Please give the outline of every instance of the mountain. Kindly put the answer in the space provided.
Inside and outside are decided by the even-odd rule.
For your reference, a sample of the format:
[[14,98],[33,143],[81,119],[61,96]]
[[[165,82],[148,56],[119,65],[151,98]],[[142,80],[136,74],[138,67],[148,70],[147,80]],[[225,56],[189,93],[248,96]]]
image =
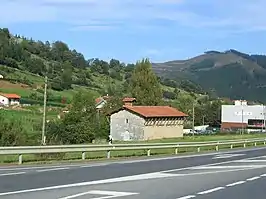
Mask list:
[[188,80],[202,87],[207,92],[223,97],[227,97],[233,99],[243,99],[260,102],[266,102],[266,55],[249,55],[232,49],[224,52],[212,51],[205,52],[204,54],[185,60],[178,60],[161,63],[153,63],[153,68],[156,74],[165,79],[172,79],[178,82]]

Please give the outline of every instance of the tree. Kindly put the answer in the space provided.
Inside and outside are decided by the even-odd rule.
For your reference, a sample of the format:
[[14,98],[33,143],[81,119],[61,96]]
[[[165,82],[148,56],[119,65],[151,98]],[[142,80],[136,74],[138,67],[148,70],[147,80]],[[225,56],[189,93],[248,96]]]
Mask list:
[[21,120],[16,120],[18,119],[13,118],[9,120],[4,117],[5,115],[0,114],[1,125],[0,126],[0,146],[17,146],[22,145],[24,144],[26,139],[24,129],[21,127],[23,126]]
[[148,59],[143,59],[142,61],[138,62],[137,63],[132,75],[130,84],[131,88],[131,92],[132,96],[136,98],[139,105],[158,105],[161,103],[162,99],[162,90],[159,82],[156,75],[154,73],[152,69],[152,65]]
[[105,116],[97,114],[95,106],[94,96],[89,92],[80,91],[74,96],[72,106],[61,122],[51,122],[48,126],[47,130],[48,134],[48,139],[53,139],[52,141],[57,143],[68,144],[76,144],[87,143],[91,142],[96,138],[102,137],[106,137],[108,133],[107,130],[109,127],[108,121],[106,120]]
[[72,84],[72,67],[70,63],[69,62],[65,62],[67,63],[64,63],[63,68],[63,72],[61,78],[62,88],[65,89],[70,89]]

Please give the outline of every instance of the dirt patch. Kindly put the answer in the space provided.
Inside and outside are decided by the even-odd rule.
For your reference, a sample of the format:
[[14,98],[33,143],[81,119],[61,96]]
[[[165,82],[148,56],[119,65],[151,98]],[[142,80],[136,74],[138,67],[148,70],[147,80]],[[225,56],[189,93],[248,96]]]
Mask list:
[[0,88],[29,88],[29,86],[25,84],[19,83],[14,84],[10,82],[4,80],[0,80]]

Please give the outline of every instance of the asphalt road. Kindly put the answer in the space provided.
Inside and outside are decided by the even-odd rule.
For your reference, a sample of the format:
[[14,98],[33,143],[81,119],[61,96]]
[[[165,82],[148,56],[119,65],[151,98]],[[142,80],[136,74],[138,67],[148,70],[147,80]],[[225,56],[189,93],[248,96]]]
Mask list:
[[51,165],[47,166],[15,167],[0,167],[0,198],[3,199],[71,199],[105,199],[112,198],[131,199],[135,198],[144,199],[191,199],[189,198],[206,199],[238,198],[245,199],[264,199],[266,196],[266,148],[255,148],[257,149],[237,150],[233,150],[226,152],[193,155],[189,156],[175,156],[164,158],[152,158],[140,160],[110,162],[91,164]]

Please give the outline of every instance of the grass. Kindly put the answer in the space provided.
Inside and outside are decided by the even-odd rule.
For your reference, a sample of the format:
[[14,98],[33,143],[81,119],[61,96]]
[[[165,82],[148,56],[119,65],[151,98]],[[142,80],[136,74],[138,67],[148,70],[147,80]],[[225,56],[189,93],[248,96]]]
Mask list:
[[[42,111],[43,111],[41,106],[29,106],[31,107],[26,107],[22,109],[17,110],[7,109],[1,109],[0,111],[0,115],[4,118],[8,120],[11,120],[20,121],[21,126],[22,130],[22,135],[26,136],[27,140],[24,140],[22,144],[32,145],[36,145],[39,141],[41,137],[41,127],[43,114]],[[51,120],[56,119],[59,112],[60,112],[60,108],[57,108],[47,107],[47,120]]]
[[[81,161],[81,153],[74,152],[72,153],[65,153],[43,154],[31,154],[23,155],[23,163],[36,163],[43,164],[52,163],[56,161],[63,162],[68,161],[66,162],[73,161]],[[165,139],[159,141],[163,142],[167,142],[188,141],[208,141],[221,140],[242,139],[259,138],[263,138],[266,136],[263,134],[257,134],[255,135],[230,135],[224,136],[220,135],[206,136],[195,136],[193,140],[193,138],[184,137],[183,139]],[[146,148],[141,150],[133,150],[115,151],[111,151],[111,159],[124,158],[131,158],[136,157],[147,156],[147,152]],[[107,158],[107,152],[102,151],[100,152],[86,152],[86,160],[102,160]],[[175,148],[167,148],[163,149],[152,149],[150,152],[151,155],[175,155]],[[0,163],[4,164],[9,163],[18,163],[18,155],[6,155],[4,156],[0,156]],[[186,154],[197,153],[198,147],[189,147],[185,148],[178,148],[178,154]],[[200,152],[206,152],[215,151],[215,146],[200,147]],[[229,149],[232,145],[225,145],[219,146],[219,150]],[[243,148],[243,144],[236,144],[232,147],[237,148]],[[248,143],[245,147],[254,147],[254,143]],[[257,146],[261,146],[264,144],[262,141],[257,143]],[[154,140],[153,142],[158,142],[158,140]]]
[[[171,143],[178,142],[195,142],[214,141],[225,140],[244,139],[261,138],[265,137],[266,139],[266,134],[262,134],[264,133],[260,134],[244,134],[242,135],[238,134],[224,135],[220,134],[212,135],[207,135],[199,136],[195,135],[194,137],[192,136],[185,136],[181,138],[168,138],[156,140],[141,141],[133,142],[136,143],[147,143],[145,142],[152,143],[162,143],[173,142]],[[127,143],[129,142],[120,141],[116,141],[113,143]],[[131,141],[130,143],[132,143]]]

